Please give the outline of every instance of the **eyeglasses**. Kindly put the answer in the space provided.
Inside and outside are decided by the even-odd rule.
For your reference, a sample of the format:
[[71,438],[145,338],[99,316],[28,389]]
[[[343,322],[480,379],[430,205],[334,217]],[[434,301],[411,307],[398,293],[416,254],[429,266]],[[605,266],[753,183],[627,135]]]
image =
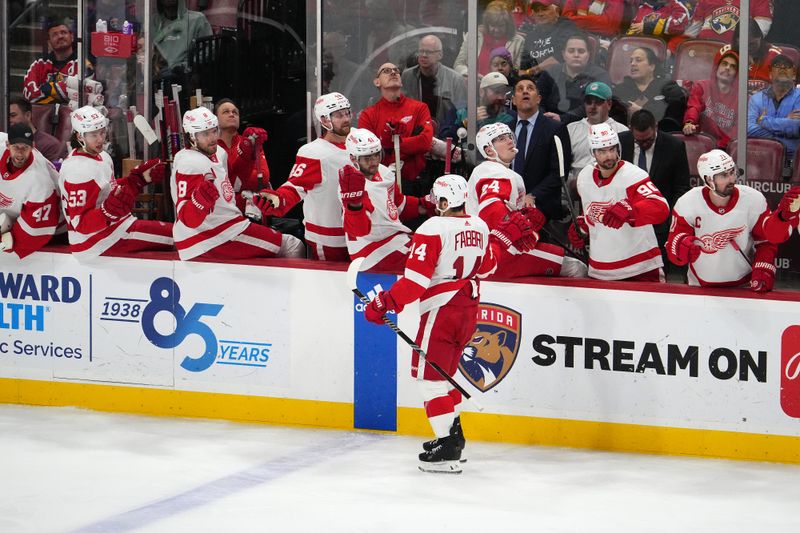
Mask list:
[[400,74],[400,69],[397,67],[385,67],[379,71],[379,74],[382,75]]
[[440,50],[427,50],[421,49],[416,53],[421,56],[431,56],[440,52],[442,51]]
[[795,68],[793,65],[783,64],[776,64],[778,65],[773,65],[771,68],[775,70],[789,71],[794,69]]

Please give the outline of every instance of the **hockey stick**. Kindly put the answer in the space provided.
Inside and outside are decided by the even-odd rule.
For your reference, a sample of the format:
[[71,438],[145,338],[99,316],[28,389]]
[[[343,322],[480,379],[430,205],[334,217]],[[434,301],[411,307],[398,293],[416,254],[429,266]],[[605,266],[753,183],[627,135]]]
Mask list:
[[752,270],[753,266],[753,263],[742,250],[734,238],[729,241],[733,248],[740,253],[743,258],[748,264],[751,268]]
[[551,238],[553,241],[564,249],[565,254],[567,254],[578,260],[584,264],[588,266],[588,260],[584,254],[574,251],[559,237],[552,231],[545,226],[541,227],[541,231]]
[[568,209],[572,218],[572,222],[579,236],[585,240],[588,236],[580,227],[577,221],[577,216],[575,212],[574,206],[567,182],[567,178],[565,174],[565,165],[562,141],[556,134],[554,138],[558,158],[559,172],[559,178],[567,199]]
[[136,114],[133,118],[133,123],[138,131],[140,132],[148,144],[149,145],[155,143],[158,139],[158,137],[147,121],[142,115]]
[[447,136],[446,141],[446,151],[444,169],[444,174],[450,174],[451,168],[451,163],[452,155],[451,151],[452,147],[452,138]]
[[[443,378],[452,386],[461,393],[464,398],[469,401],[479,411],[483,411],[483,407],[459,384],[442,369],[437,363],[428,360],[427,354],[390,319],[384,315],[383,318],[384,323],[388,326],[419,355],[421,359],[421,363],[418,369],[418,373],[423,372],[424,364],[428,364]],[[346,272],[348,287],[359,299],[364,305],[369,305],[370,301],[357,287],[357,276],[364,258],[353,259]]]
[[395,176],[398,190],[402,195],[402,183],[401,170],[400,147],[400,134],[393,134],[393,147],[395,158]]

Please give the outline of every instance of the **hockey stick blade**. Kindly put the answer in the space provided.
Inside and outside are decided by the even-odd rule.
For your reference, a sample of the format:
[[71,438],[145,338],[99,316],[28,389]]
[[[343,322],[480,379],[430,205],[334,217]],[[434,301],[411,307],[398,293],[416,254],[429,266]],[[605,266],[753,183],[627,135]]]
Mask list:
[[[384,315],[383,322],[424,359],[425,363],[429,365],[443,378],[462,394],[463,397],[467,400],[479,411],[483,411],[483,407],[458,383],[451,377],[436,363],[428,360],[427,354],[390,319]],[[360,290],[357,286],[357,277],[364,258],[357,258],[352,261],[347,270],[346,275],[346,279],[348,287],[359,299],[364,305],[368,305],[370,301]]]
[[136,115],[133,119],[133,123],[149,145],[155,143],[158,139],[158,137],[145,118],[141,115]]

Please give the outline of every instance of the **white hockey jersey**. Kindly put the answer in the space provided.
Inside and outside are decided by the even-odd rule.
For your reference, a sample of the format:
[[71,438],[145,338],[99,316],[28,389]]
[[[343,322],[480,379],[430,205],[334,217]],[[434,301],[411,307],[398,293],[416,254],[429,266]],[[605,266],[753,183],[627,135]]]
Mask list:
[[471,215],[479,216],[492,227],[498,216],[504,216],[510,210],[516,210],[524,207],[524,199],[526,191],[523,179],[519,174],[506,166],[494,161],[484,161],[473,169],[468,182],[469,189],[466,210]]
[[342,205],[338,196],[338,188],[339,170],[350,163],[349,155],[343,144],[335,144],[320,138],[301,147],[298,152],[288,180],[275,191],[281,200],[277,213],[281,217],[300,201],[304,201],[303,210],[306,239],[318,245],[342,248],[346,247],[345,233],[343,227]]
[[[628,278],[663,267],[663,262],[654,231],[653,224],[664,222],[669,214],[667,201],[650,180],[648,174],[637,166],[621,160],[616,171],[610,178],[601,180],[595,166],[587,166],[578,174],[577,185],[585,220],[589,229],[589,276],[596,279],[617,280]],[[633,209],[635,216],[635,227],[627,222],[617,229],[606,227],[600,221],[606,210],[623,199],[627,200]]]
[[673,219],[667,245],[667,251],[670,257],[676,257],[678,244],[684,238],[693,238],[702,249],[698,259],[689,265],[688,276],[689,284],[697,286],[740,285],[748,280],[752,269],[742,253],[752,262],[755,248],[765,241],[764,222],[770,213],[764,195],[749,186],[737,185],[726,207],[717,207],[710,200],[710,188],[702,186],[691,189],[678,199],[673,211]]
[[34,148],[29,159],[22,168],[16,168],[9,164],[10,153],[4,141],[0,141],[0,213],[5,214],[12,225],[10,230],[13,238],[13,249],[8,251],[22,258],[39,249],[50,241],[61,219],[59,204],[59,194],[57,190],[58,174],[50,161]]
[[[181,260],[190,260],[232,239],[240,234],[247,228],[249,221],[243,217],[236,205],[233,187],[228,179],[227,154],[221,146],[217,146],[216,155],[209,157],[195,149],[183,149],[176,154],[172,167],[171,182],[171,194],[176,212],[176,221],[173,225],[173,238]],[[219,193],[216,203],[198,227],[190,227],[182,220],[181,211],[191,199],[192,192],[205,180],[213,181]],[[280,234],[277,234],[276,255],[280,247]]]
[[113,162],[105,151],[95,157],[75,149],[62,164],[59,174],[59,185],[63,210],[66,219],[71,252],[80,258],[89,258],[99,256],[120,240],[136,219],[131,214],[112,222],[107,219],[100,209],[101,204],[106,200],[115,182]]

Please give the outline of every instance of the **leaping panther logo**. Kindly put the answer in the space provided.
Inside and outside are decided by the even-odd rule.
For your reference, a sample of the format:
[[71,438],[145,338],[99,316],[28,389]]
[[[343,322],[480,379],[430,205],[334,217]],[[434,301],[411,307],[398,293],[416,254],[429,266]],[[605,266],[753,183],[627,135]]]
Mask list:
[[485,392],[494,387],[507,376],[517,357],[521,336],[521,316],[518,312],[503,306],[483,302],[479,307],[477,326],[471,341],[464,349],[459,365],[460,372],[478,389]]

